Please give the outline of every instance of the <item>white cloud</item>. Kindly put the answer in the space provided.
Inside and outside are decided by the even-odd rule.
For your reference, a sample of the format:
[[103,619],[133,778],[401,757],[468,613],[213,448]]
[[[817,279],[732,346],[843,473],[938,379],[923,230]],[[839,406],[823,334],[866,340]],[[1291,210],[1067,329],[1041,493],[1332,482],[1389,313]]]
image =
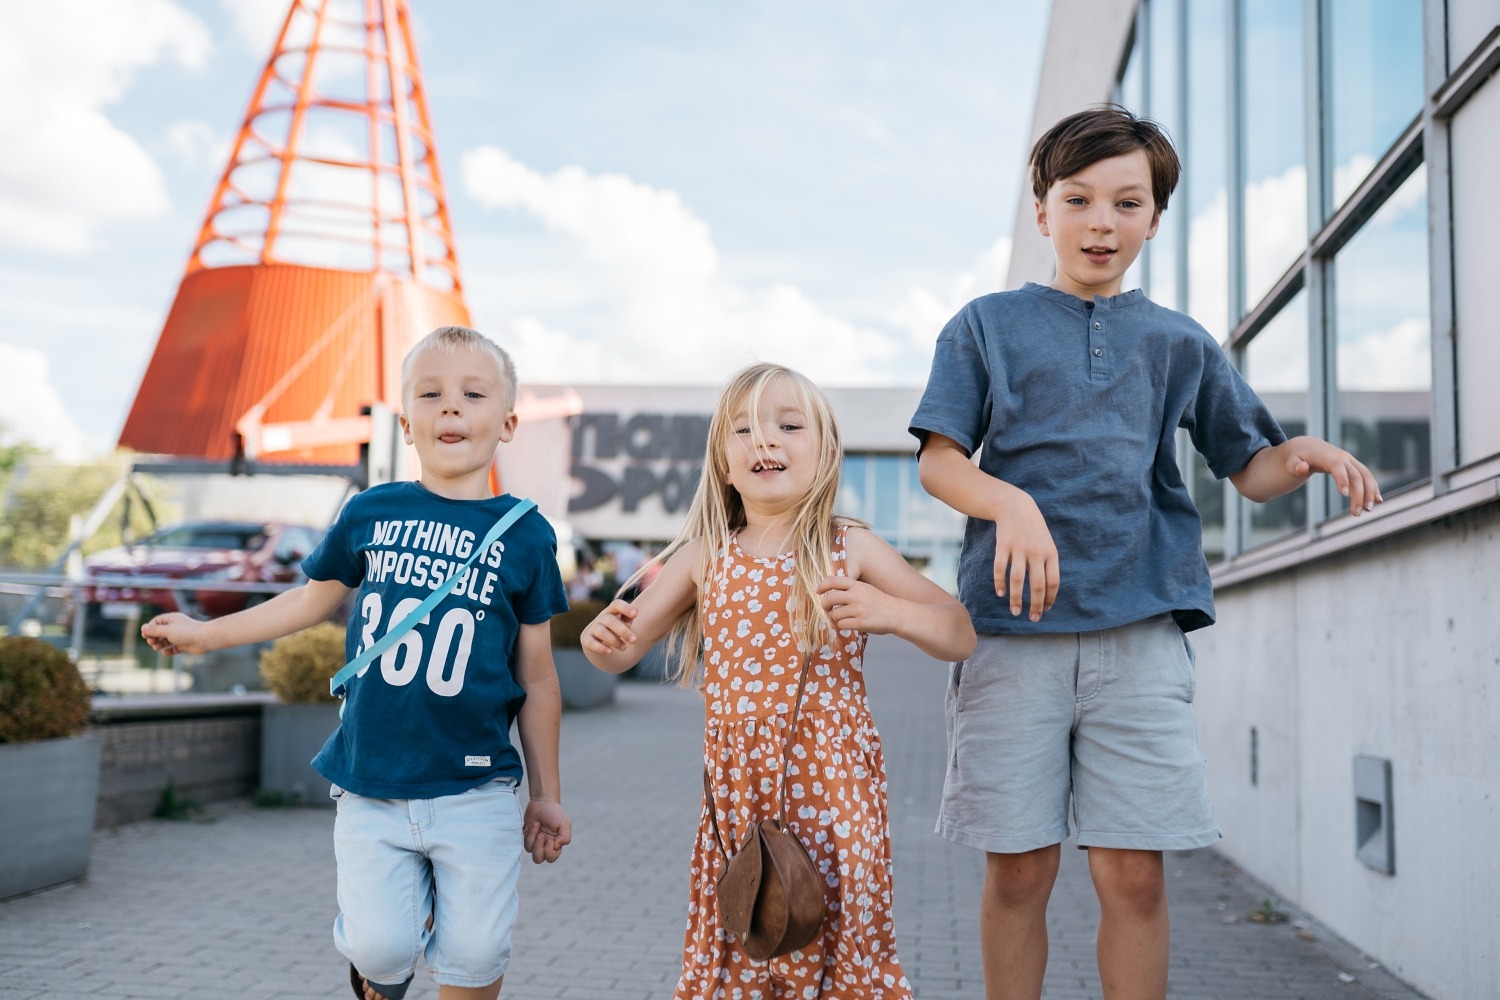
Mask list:
[[757,358],[795,365],[813,378],[837,385],[892,381],[891,363],[901,347],[890,335],[830,315],[792,284],[780,283],[751,290],[726,279],[708,227],[673,191],[654,188],[618,174],[595,174],[573,165],[545,175],[493,147],[479,147],[461,158],[465,191],[488,208],[529,213],[552,234],[568,238],[584,260],[607,279],[590,293],[614,295],[599,328],[558,331],[546,317],[511,315],[507,320],[519,364],[537,381],[720,381],[734,368]]
[[58,0],[43,5],[11,1],[0,11],[7,28],[0,36],[0,91],[17,96],[0,104],[0,149],[26,151],[26,155],[0,157],[0,243],[66,254],[86,250],[95,227],[115,219],[149,217],[165,210],[169,203],[160,170],[138,141],[111,123],[103,109],[120,99],[135,72],[166,58],[192,69],[203,66],[212,44],[203,22],[166,0]]
[[169,125],[165,133],[165,152],[181,164],[196,167],[207,167],[215,177],[222,169],[232,148],[230,136],[206,122],[198,120],[182,120]]
[[945,289],[935,292],[922,285],[911,286],[903,300],[891,310],[890,319],[893,325],[905,331],[913,345],[930,350],[941,329],[964,304],[977,297],[1003,288],[1010,259],[1012,242],[1009,237],[1003,237],[977,258],[970,268],[951,280]]
[[51,383],[48,360],[40,351],[0,343],[0,426],[0,440],[29,442],[46,449],[65,461],[80,461],[100,451],[99,446],[85,437]]
[[266,0],[220,0],[220,6],[228,13],[243,46],[246,50],[262,57],[268,56],[286,20],[288,8],[285,3],[273,3]]
[[1398,321],[1394,326],[1339,343],[1337,359],[1339,384],[1342,390],[1361,391],[1420,391],[1430,388],[1431,358],[1429,340],[1429,325],[1426,317],[1411,317]]

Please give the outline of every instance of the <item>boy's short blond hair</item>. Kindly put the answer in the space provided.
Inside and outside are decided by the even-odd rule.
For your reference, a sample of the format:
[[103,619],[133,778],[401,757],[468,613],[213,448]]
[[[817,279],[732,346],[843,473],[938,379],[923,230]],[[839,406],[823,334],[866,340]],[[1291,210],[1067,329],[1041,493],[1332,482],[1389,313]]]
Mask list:
[[475,330],[460,326],[444,326],[433,330],[414,345],[403,360],[402,371],[401,397],[404,407],[411,387],[413,361],[422,351],[430,349],[448,353],[463,349],[488,352],[498,363],[506,396],[506,409],[513,409],[516,401],[518,385],[515,369],[509,354],[492,340]]

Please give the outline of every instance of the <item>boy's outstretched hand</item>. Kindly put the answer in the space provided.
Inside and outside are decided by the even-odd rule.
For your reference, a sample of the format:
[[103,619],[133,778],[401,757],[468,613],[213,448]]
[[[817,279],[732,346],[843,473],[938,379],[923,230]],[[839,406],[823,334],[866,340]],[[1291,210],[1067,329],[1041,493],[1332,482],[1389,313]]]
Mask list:
[[607,655],[615,651],[625,649],[637,640],[629,625],[636,616],[638,610],[628,601],[616,599],[609,604],[585,629],[580,637],[580,644],[583,650],[598,655]]
[[1352,517],[1373,510],[1375,504],[1383,501],[1376,479],[1367,467],[1347,451],[1316,437],[1297,437],[1286,442],[1285,468],[1288,473],[1299,479],[1306,479],[1316,472],[1326,473],[1332,477],[1341,495],[1349,499]]
[[205,623],[180,613],[167,613],[156,616],[141,626],[141,635],[153,650],[168,655],[179,653],[188,653],[192,654],[208,652],[209,648],[203,639],[202,633]]
[[542,799],[532,799],[526,806],[523,821],[523,846],[537,864],[556,862],[563,849],[571,840],[571,821],[559,802]]
[[1302,436],[1259,450],[1241,472],[1230,475],[1229,480],[1244,497],[1256,502],[1265,502],[1285,494],[1301,485],[1314,473],[1326,473],[1332,477],[1341,495],[1349,499],[1351,515],[1356,517],[1371,510],[1383,500],[1375,477],[1366,466],[1348,452],[1316,437]]

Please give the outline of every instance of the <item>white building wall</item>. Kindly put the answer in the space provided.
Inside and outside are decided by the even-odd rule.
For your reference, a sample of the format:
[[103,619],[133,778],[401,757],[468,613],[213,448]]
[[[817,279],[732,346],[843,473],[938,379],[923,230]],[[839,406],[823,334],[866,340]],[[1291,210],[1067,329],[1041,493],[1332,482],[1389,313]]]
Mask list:
[[[1444,1000],[1495,997],[1500,974],[1500,855],[1493,842],[1500,825],[1500,618],[1494,602],[1500,553],[1500,508],[1491,505],[1341,556],[1218,592],[1219,624],[1192,636],[1199,654],[1198,695],[1199,724],[1226,855],[1421,990]],[[1392,761],[1395,875],[1378,873],[1356,860],[1353,759],[1362,753]],[[1260,729],[1260,785],[1249,784],[1249,727]]]

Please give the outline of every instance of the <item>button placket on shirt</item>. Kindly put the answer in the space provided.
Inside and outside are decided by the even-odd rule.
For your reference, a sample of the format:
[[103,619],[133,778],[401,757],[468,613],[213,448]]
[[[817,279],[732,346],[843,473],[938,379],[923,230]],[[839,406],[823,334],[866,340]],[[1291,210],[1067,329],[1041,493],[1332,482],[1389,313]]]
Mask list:
[[1089,362],[1089,379],[1101,381],[1111,379],[1110,353],[1107,347],[1106,330],[1108,322],[1108,309],[1101,303],[1092,303],[1087,313]]

